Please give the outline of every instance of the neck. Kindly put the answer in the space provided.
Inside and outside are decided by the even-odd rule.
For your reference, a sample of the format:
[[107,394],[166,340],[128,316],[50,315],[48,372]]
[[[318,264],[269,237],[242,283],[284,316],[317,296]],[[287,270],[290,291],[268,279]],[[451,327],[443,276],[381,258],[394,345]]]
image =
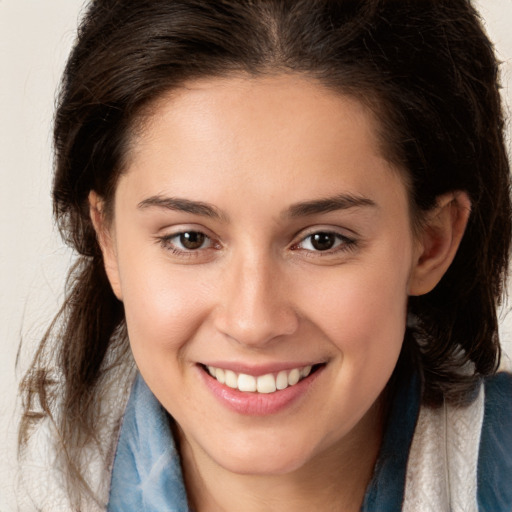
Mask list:
[[185,482],[194,512],[231,512],[243,510],[247,512],[299,512],[315,510],[332,511],[359,511],[364,498],[365,491],[372,475],[382,439],[382,410],[377,404],[365,416],[355,428],[337,444],[317,455],[295,471],[284,474],[257,475],[232,473],[215,462],[203,451],[188,441],[183,434],[179,435]]

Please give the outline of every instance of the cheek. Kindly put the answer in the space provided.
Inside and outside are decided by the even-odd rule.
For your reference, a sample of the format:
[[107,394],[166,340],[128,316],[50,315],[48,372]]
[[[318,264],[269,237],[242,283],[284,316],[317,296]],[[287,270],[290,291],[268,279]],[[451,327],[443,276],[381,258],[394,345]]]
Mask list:
[[310,288],[307,293],[309,307],[309,315],[312,320],[342,353],[345,360],[359,366],[368,366],[374,360],[384,362],[388,360],[393,365],[402,343],[405,328],[407,305],[407,283],[408,279],[407,266],[390,265],[361,265],[358,269],[357,264],[352,268],[340,268],[336,275],[322,283]]
[[119,262],[125,312],[130,342],[136,359],[142,357],[157,358],[165,352],[173,352],[182,349],[187,341],[191,339],[207,314],[207,298],[211,293],[207,287],[199,285],[191,272],[191,267],[181,270],[171,269],[169,264],[165,259],[145,258],[143,254],[127,251]]

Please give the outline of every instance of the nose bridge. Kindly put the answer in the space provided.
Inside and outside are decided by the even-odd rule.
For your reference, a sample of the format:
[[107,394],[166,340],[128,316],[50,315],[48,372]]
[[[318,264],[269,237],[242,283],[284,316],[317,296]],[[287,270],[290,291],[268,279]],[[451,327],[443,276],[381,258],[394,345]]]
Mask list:
[[225,272],[217,315],[217,328],[231,338],[242,344],[255,346],[264,345],[280,336],[292,334],[297,329],[298,320],[289,296],[285,289],[286,281],[283,270],[279,262],[270,254],[246,250],[235,254],[226,268]]

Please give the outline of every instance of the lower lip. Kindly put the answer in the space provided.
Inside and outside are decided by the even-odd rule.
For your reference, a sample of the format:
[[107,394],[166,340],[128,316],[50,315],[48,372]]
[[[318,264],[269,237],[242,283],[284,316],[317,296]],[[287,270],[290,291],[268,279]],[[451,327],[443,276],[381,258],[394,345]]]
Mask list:
[[262,416],[275,414],[287,408],[302,397],[306,395],[311,387],[326,366],[321,366],[318,370],[303,379],[298,383],[285,389],[270,393],[242,392],[237,389],[233,389],[219,382],[211,376],[200,367],[198,369],[205,384],[218,400],[226,407],[240,414],[256,416]]

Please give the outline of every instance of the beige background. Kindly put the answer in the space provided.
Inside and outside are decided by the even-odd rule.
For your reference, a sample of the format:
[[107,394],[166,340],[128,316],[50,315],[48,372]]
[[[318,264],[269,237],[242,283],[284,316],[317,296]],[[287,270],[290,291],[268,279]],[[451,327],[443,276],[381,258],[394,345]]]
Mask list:
[[[0,512],[15,510],[12,498],[16,473],[14,469],[16,438],[15,405],[16,384],[21,372],[15,370],[16,351],[22,337],[25,344],[21,354],[22,367],[27,363],[30,350],[51,319],[59,304],[65,275],[72,256],[62,245],[52,223],[50,197],[51,175],[51,124],[55,91],[63,64],[73,39],[83,0],[0,0],[0,278]],[[502,60],[503,94],[508,105],[512,105],[511,81],[512,31],[512,0],[481,0],[475,3],[484,17],[486,26]],[[512,355],[512,315],[503,315],[502,328],[505,349]]]

